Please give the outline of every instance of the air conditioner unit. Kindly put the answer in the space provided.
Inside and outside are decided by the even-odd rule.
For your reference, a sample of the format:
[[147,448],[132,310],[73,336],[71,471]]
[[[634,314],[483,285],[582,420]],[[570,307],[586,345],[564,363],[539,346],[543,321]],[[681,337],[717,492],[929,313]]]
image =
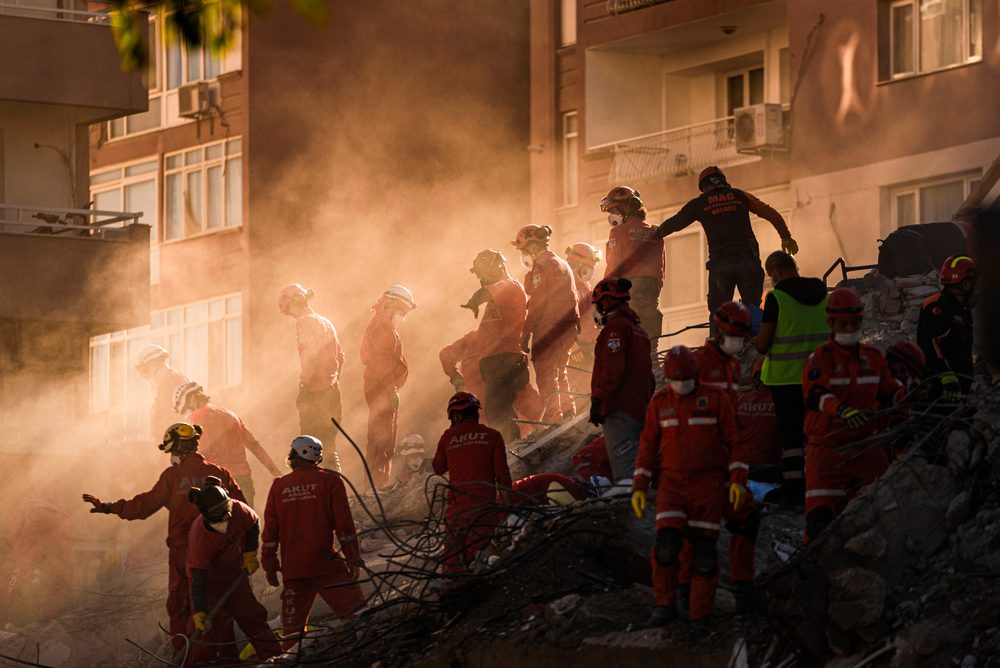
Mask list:
[[210,84],[206,82],[196,82],[183,85],[178,88],[178,116],[186,118],[199,118],[208,114],[212,105]]
[[763,148],[785,148],[783,113],[781,104],[771,103],[762,103],[736,109],[734,113],[734,120],[735,148],[739,151],[747,151]]

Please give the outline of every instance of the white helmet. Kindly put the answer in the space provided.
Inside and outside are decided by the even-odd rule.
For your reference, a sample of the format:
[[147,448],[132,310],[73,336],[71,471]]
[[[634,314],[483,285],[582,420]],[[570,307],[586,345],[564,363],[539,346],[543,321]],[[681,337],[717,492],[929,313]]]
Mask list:
[[153,361],[161,358],[165,359],[169,357],[169,352],[161,346],[153,344],[149,344],[140,353],[136,360],[135,367],[137,369],[141,368]]
[[302,459],[313,462],[318,462],[322,460],[323,456],[323,446],[320,440],[310,435],[300,435],[293,440],[291,446],[292,450]]
[[183,414],[186,410],[189,397],[196,392],[203,391],[203,387],[198,383],[193,381],[189,381],[177,387],[173,396],[173,405],[174,409],[177,414]]
[[415,309],[417,306],[409,289],[401,285],[392,285],[383,293],[383,297],[397,300],[403,303],[410,310]]
[[397,448],[398,456],[405,457],[418,454],[426,458],[425,441],[419,434],[412,434],[399,441]]

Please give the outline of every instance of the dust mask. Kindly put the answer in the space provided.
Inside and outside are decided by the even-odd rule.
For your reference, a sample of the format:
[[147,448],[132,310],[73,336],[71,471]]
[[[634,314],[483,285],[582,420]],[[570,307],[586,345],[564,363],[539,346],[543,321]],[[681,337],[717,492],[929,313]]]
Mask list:
[[734,355],[742,349],[745,340],[743,338],[739,337],[725,335],[721,337],[720,348],[728,355]]
[[526,253],[522,253],[520,257],[520,261],[523,267],[530,270],[533,266],[533,260],[532,256]]
[[593,277],[595,272],[594,267],[585,267],[580,269],[579,274],[580,278],[585,281],[589,282]]
[[181,458],[179,455],[175,454],[171,454],[170,456],[170,460],[171,466],[176,466],[180,464]]
[[402,323],[406,321],[406,316],[402,314],[396,313],[391,316],[391,324],[394,329],[398,329]]
[[678,380],[669,380],[669,384],[672,391],[676,394],[682,396],[688,395],[695,389],[696,381],[693,377],[692,379]]
[[595,309],[592,315],[595,325],[599,328],[603,328],[606,323],[606,316]]
[[618,225],[623,222],[623,216],[619,213],[609,213],[608,218],[609,224],[613,227]]
[[834,341],[841,346],[850,347],[856,345],[861,341],[862,335],[861,329],[855,332],[845,333],[834,333]]
[[225,534],[228,528],[229,519],[214,523],[209,523],[209,527],[213,530],[221,534]]

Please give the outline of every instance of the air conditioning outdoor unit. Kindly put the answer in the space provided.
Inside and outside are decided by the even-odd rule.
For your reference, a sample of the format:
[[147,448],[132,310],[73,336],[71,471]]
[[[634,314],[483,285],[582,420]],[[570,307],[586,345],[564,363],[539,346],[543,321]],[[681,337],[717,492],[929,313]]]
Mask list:
[[185,118],[199,118],[208,114],[211,108],[211,89],[208,82],[197,82],[183,85],[178,88],[178,115]]
[[762,103],[736,109],[734,115],[735,146],[738,151],[746,151],[763,148],[785,148],[784,128],[782,106],[776,103]]

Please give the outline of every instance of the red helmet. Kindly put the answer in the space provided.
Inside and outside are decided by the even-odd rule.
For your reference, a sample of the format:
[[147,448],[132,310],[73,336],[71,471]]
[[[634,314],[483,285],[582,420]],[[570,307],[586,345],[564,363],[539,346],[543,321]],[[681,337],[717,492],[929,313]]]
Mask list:
[[844,320],[856,320],[862,316],[864,309],[863,304],[857,292],[850,288],[843,287],[835,289],[831,292],[827,300],[826,313],[829,318]]
[[714,322],[717,328],[723,333],[735,336],[744,337],[751,336],[752,318],[749,310],[741,303],[734,301],[728,301],[721,305],[714,315]]
[[517,249],[520,250],[524,249],[529,241],[540,241],[547,242],[552,233],[552,228],[548,226],[540,226],[532,224],[522,227],[517,233],[516,239],[510,243]]
[[642,204],[639,192],[630,187],[626,186],[618,186],[611,189],[605,198],[602,199],[600,204],[602,212],[612,212],[622,205],[629,205],[635,208],[641,208]]
[[696,354],[684,345],[676,345],[667,352],[664,362],[664,369],[666,377],[671,380],[683,380],[692,378],[697,376],[698,370],[698,364]]
[[706,179],[713,176],[719,177],[724,182],[726,178],[720,167],[712,165],[704,169],[699,176],[698,183],[699,190],[704,191],[703,185]]
[[898,340],[886,349],[886,357],[890,364],[902,364],[909,368],[913,373],[918,375],[922,373],[926,363],[926,359],[925,355],[920,347],[911,341],[907,340]]
[[567,261],[571,264],[581,264],[593,266],[601,260],[601,253],[598,249],[591,245],[583,242],[578,242],[566,248],[566,255]]
[[620,300],[627,301],[630,299],[629,289],[633,286],[630,280],[623,278],[611,278],[601,280],[594,288],[592,294],[592,303],[596,304],[603,298],[608,297]]
[[307,289],[298,283],[295,283],[284,286],[279,293],[278,300],[278,307],[280,312],[287,315],[289,307],[294,299],[300,298],[304,301],[307,301],[313,297],[315,293],[312,289]]
[[461,412],[471,408],[479,409],[482,406],[480,400],[473,394],[466,392],[458,392],[450,398],[448,405],[448,413],[457,412]]
[[941,285],[956,285],[967,279],[976,279],[977,277],[975,262],[969,256],[952,256],[945,261],[941,269],[940,278]]

